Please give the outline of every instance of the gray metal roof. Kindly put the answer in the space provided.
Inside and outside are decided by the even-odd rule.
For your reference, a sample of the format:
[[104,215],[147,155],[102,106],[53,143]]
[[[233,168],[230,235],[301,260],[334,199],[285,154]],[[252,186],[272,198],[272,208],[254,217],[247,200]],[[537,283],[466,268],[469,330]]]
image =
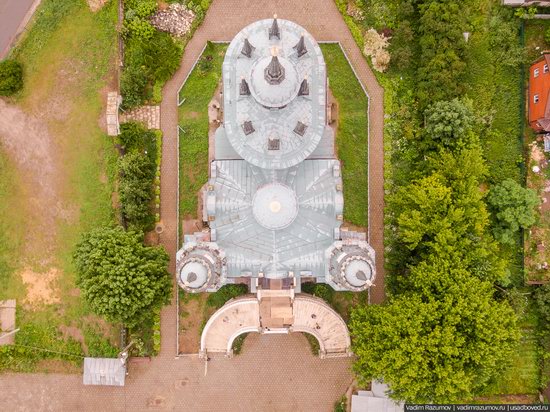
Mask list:
[[124,386],[126,373],[126,367],[120,358],[90,358],[84,358],[84,362],[83,385],[97,385],[120,386]]
[[[225,132],[232,146],[241,157],[254,165],[269,169],[281,169],[293,166],[305,159],[313,152],[321,140],[326,124],[326,69],[322,53],[314,38],[300,26],[287,20],[278,20],[280,39],[276,37],[269,38],[269,29],[273,23],[273,18],[252,23],[235,36],[228,48],[223,66],[224,102],[224,124]],[[298,96],[301,84],[306,77],[310,92],[305,96]],[[284,78],[280,81],[269,82],[267,71],[275,75],[282,70]],[[280,148],[276,150],[268,150],[268,138],[280,140]],[[299,121],[308,127],[302,137],[293,131]],[[251,93],[250,95],[241,95],[240,90],[242,79],[246,81]],[[245,135],[243,128],[244,122],[251,122],[254,132]],[[250,53],[250,58],[243,54],[243,47],[248,55],[249,49],[245,42],[246,38],[254,48]],[[302,42],[307,52],[303,53],[302,46],[294,48]]]
[[340,230],[343,217],[343,189],[339,161],[335,158],[334,133],[326,124],[326,72],[322,53],[314,39],[299,26],[289,21],[268,19],[257,22],[243,29],[229,45],[223,67],[224,124],[215,133],[214,160],[210,168],[210,178],[202,193],[202,219],[209,224],[209,230],[193,234],[186,234],[184,246],[178,251],[176,265],[180,287],[192,292],[215,291],[224,284],[237,282],[245,278],[314,278],[319,282],[325,282],[337,290],[363,290],[371,286],[375,279],[375,254],[363,234]]
[[211,240],[224,250],[227,257],[228,277],[240,277],[244,271],[255,277],[261,272],[267,277],[285,277],[290,272],[311,271],[324,274],[324,252],[338,237],[343,207],[342,183],[339,162],[334,159],[306,160],[286,170],[265,170],[243,161],[213,161],[211,169],[210,189],[204,202],[212,234]]

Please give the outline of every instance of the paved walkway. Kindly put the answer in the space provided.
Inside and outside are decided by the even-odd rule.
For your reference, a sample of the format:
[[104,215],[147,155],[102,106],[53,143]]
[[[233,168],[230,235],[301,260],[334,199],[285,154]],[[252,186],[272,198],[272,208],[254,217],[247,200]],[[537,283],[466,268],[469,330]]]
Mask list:
[[196,358],[179,358],[161,356],[148,364],[132,365],[124,387],[95,387],[82,385],[82,375],[0,374],[0,410],[14,412],[22,411],[95,412],[175,410],[185,412],[269,412],[273,411],[304,412],[328,412],[333,410],[334,402],[345,393],[352,380],[348,367],[349,363],[340,359],[321,359],[312,355],[305,337],[299,334],[285,335],[265,335],[251,334],[245,340],[242,354],[231,359],[214,357],[209,363],[206,377],[204,363]]

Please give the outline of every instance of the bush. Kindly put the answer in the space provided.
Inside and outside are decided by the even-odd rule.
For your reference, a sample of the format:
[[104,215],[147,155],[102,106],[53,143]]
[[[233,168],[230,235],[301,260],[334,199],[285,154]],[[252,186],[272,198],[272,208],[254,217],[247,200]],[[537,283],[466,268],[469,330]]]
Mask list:
[[157,137],[155,131],[145,129],[141,124],[134,122],[129,122],[121,125],[121,133],[119,136],[119,140],[124,147],[127,153],[146,153],[151,162],[156,163],[158,158]]
[[153,189],[153,180],[155,173],[155,165],[148,156],[142,153],[137,152],[135,153],[129,153],[119,160],[119,194],[120,198],[122,215],[129,228],[145,231],[151,229],[154,223],[154,216],[152,211]]
[[141,67],[133,67],[131,66],[124,69],[121,78],[121,94],[123,98],[121,106],[124,109],[130,109],[141,105],[144,101],[145,88],[147,84],[147,78]]
[[500,242],[511,245],[515,244],[515,236],[520,229],[527,229],[536,222],[535,207],[539,205],[540,201],[535,191],[531,189],[525,188],[511,179],[506,179],[501,183],[492,187],[487,198],[487,202],[491,209],[495,223],[493,231],[495,236]]
[[545,35],[545,40],[547,44],[550,44],[550,27],[546,30]]
[[225,285],[217,291],[208,295],[206,303],[207,306],[216,308],[217,309],[223,306],[229,300],[248,293],[248,287],[243,284],[229,284]]
[[440,101],[430,106],[425,112],[425,119],[424,142],[437,148],[442,146],[448,148],[454,148],[462,146],[471,142],[473,137],[471,134],[474,121],[471,102],[463,102],[458,99],[450,101]]
[[0,62],[0,96],[10,96],[22,89],[23,85],[23,71],[22,66],[18,61],[7,59]]
[[335,292],[333,288],[326,284],[322,283],[316,283],[306,282],[301,285],[302,292],[310,294],[320,298],[326,301],[327,303],[332,304],[334,299],[334,294]]
[[123,103],[123,108],[129,108],[137,106],[149,99],[160,100],[161,96],[160,92],[165,81],[171,78],[179,66],[183,50],[180,44],[175,41],[169,34],[163,32],[155,31],[150,40],[144,40],[140,38],[130,38],[126,43],[125,63],[126,67],[121,80],[121,91],[124,98]]

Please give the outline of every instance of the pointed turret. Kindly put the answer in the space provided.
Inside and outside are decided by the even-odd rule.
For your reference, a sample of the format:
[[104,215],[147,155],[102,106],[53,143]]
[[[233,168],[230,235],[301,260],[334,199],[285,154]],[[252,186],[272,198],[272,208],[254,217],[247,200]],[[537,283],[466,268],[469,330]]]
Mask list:
[[298,96],[305,96],[309,95],[309,85],[307,80],[307,76],[306,78],[304,78],[301,84],[299,89]]
[[255,47],[251,45],[251,44],[248,39],[249,38],[245,38],[242,50],[241,51],[242,54],[249,58],[251,57],[253,50],[254,52]]
[[280,32],[277,20],[277,15],[275,14],[274,16],[272,25],[270,29],[269,30],[269,38],[270,40],[274,38],[276,38],[280,40]]
[[241,77],[241,81],[239,90],[239,94],[242,96],[245,96],[250,95],[250,90],[248,84],[244,78],[245,77]]
[[298,57],[300,57],[307,53],[308,50],[307,49],[305,45],[304,35],[302,34],[299,41],[298,42],[293,48],[296,50]]
[[264,77],[267,82],[272,85],[278,85],[284,80],[285,76],[285,70],[279,61],[277,54],[277,49],[273,47],[272,54],[272,59],[268,66],[265,69],[264,73]]

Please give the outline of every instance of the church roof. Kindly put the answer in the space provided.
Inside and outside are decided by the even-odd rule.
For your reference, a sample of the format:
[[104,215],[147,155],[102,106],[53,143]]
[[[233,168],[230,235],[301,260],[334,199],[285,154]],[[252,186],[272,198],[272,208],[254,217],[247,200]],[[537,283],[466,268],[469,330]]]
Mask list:
[[[259,167],[269,169],[283,169],[296,165],[308,157],[320,142],[326,126],[326,68],[322,53],[314,38],[300,26],[290,21],[278,19],[276,26],[277,35],[268,35],[273,28],[274,19],[266,19],[251,24],[238,33],[228,47],[223,67],[224,107],[224,126],[227,137],[235,151],[245,160]],[[293,132],[298,121],[307,126],[304,136],[300,136]],[[246,134],[242,126],[246,122],[251,122],[255,132]],[[275,150],[269,148],[269,140],[279,140],[279,148]],[[242,79],[246,82],[251,94],[243,94]]]

